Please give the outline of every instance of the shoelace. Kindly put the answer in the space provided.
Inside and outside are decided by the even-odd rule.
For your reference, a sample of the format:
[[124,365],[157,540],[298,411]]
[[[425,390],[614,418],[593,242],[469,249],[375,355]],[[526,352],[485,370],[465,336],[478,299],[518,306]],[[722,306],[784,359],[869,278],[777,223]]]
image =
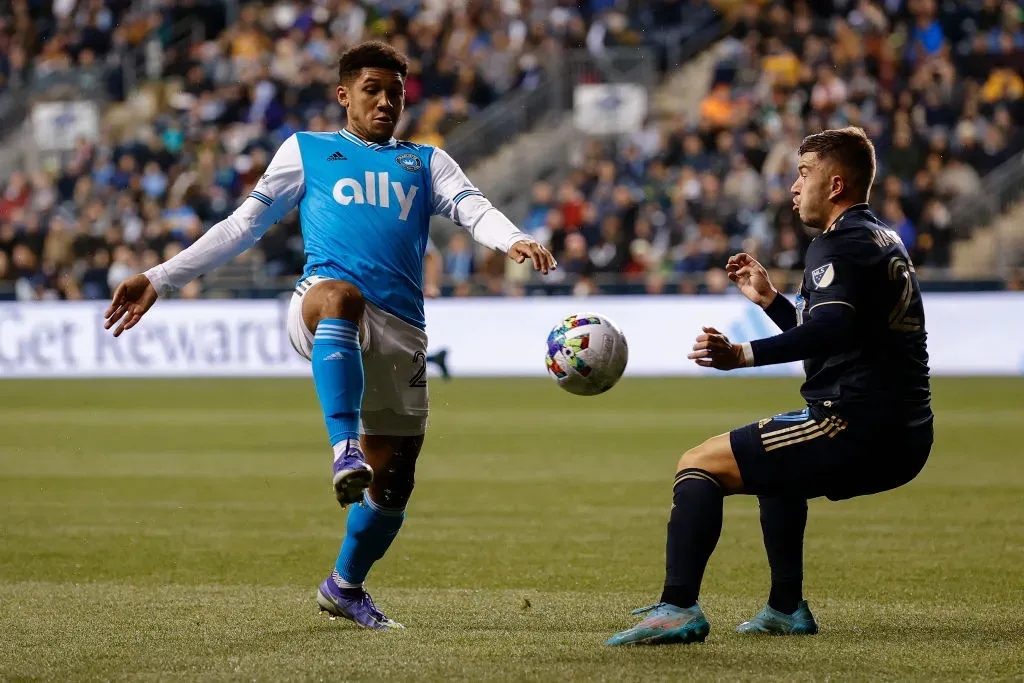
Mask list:
[[390,621],[376,606],[368,592],[364,590],[362,600],[367,607],[373,617],[379,621],[386,624]]
[[630,615],[639,615],[647,613],[655,610],[661,607],[667,603],[662,602],[661,602],[639,608],[632,611]]

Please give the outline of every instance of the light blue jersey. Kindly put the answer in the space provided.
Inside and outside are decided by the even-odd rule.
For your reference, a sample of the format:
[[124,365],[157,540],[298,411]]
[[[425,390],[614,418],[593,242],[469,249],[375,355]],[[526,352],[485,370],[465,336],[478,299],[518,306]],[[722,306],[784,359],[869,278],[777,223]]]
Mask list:
[[364,143],[336,133],[299,133],[297,138],[306,178],[305,193],[298,206],[305,245],[306,262],[303,278],[314,274],[353,282],[371,303],[414,325],[424,327],[422,283],[423,263],[433,208],[430,164],[435,148],[400,142],[384,146]]
[[530,239],[490,204],[447,153],[440,149],[392,139],[387,145],[366,142],[346,130],[331,133],[300,132],[287,138],[246,200],[228,219],[218,224],[192,246],[146,273],[159,291],[184,284],[227,261],[253,244],[292,209],[298,207],[306,258],[303,279],[313,275],[349,281],[361,291],[365,299],[378,308],[424,330],[423,261],[428,242],[431,215],[444,215],[465,228],[483,245],[506,252],[517,241]]
[[[347,131],[328,133],[297,132],[278,152],[267,173],[250,196],[261,201],[279,202],[284,186],[295,183],[293,147],[297,149],[303,187],[298,206],[306,256],[303,279],[313,274],[353,282],[370,303],[418,327],[424,328],[422,265],[428,239],[430,218],[438,210],[431,164],[437,151],[434,147],[393,140],[387,146],[365,142]],[[455,202],[480,192],[465,180]],[[284,172],[276,173],[278,164]]]

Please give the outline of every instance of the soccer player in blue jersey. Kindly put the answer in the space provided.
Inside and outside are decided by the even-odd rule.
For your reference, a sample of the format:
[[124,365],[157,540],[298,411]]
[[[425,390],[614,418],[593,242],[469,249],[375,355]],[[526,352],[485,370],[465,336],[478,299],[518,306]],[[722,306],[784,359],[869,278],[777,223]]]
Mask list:
[[294,207],[298,207],[307,263],[291,300],[287,324],[290,341],[297,352],[312,362],[313,379],[333,450],[333,487],[341,506],[357,503],[349,510],[346,532],[333,573],[320,585],[316,599],[322,610],[372,629],[402,628],[378,609],[362,585],[371,567],[386,552],[400,530],[414,483],[414,469],[424,438],[428,409],[423,269],[431,215],[442,214],[469,231],[478,242],[545,273],[556,266],[552,255],[495,209],[444,150],[394,139],[393,133],[404,108],[405,57],[385,43],[368,42],[349,49],[340,59],[337,98],[347,114],[346,129],[330,133],[297,132],[285,141],[246,200],[234,213],[172,259],[120,284],[104,317],[116,336],[135,326],[162,294],[172,287],[180,287],[245,251]]

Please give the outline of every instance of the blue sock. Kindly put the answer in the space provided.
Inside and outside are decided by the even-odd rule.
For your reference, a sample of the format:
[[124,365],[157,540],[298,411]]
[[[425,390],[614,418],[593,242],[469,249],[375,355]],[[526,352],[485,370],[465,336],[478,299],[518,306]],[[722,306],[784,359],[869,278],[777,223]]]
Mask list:
[[341,547],[335,567],[339,575],[346,581],[353,584],[359,584],[363,582],[373,564],[383,556],[396,537],[404,521],[405,515],[404,509],[383,508],[372,501],[367,491],[361,503],[350,508],[347,520],[346,535]]
[[332,446],[346,439],[359,439],[360,410],[364,385],[362,358],[358,337],[359,329],[356,323],[341,319],[325,319],[319,322],[314,338],[312,357],[312,367],[315,387],[324,415],[325,422]]

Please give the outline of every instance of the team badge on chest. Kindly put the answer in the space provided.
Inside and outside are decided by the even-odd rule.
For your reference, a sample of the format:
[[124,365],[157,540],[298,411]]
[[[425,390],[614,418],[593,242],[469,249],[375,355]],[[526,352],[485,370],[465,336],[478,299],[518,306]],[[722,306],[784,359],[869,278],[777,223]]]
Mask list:
[[397,164],[407,171],[414,172],[419,171],[422,167],[422,163],[419,157],[413,154],[407,154],[398,155],[395,160]]

